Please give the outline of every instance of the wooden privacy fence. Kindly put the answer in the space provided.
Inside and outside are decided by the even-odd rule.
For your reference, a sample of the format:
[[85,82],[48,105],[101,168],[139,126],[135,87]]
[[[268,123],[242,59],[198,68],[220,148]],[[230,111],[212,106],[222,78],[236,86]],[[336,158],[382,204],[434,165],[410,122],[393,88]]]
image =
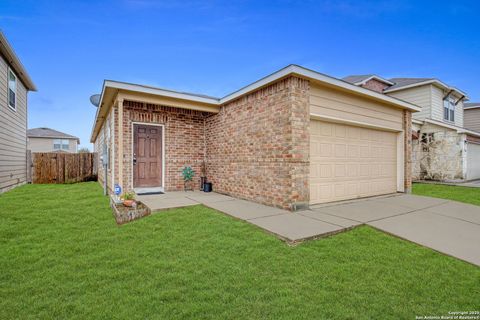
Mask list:
[[31,160],[31,172],[32,176],[31,181],[35,184],[52,184],[71,183],[96,180],[97,178],[97,153],[32,153]]

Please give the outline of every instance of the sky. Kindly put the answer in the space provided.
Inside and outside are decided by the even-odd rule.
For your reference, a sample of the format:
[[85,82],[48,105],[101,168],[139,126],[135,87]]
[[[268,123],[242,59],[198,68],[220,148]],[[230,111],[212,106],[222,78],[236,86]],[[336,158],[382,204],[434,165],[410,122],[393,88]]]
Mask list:
[[103,79],[117,80],[221,97],[290,64],[297,64],[335,77],[374,73],[384,77],[435,77],[468,93],[471,101],[480,101],[480,1],[362,1],[358,0],[298,1],[197,1],[193,0],[173,1],[138,0],[84,1],[0,0],[0,26],[38,88],[38,92],[29,93],[28,128],[48,127],[80,137],[82,147],[93,148],[89,142],[96,109],[89,102],[90,95],[101,92]]

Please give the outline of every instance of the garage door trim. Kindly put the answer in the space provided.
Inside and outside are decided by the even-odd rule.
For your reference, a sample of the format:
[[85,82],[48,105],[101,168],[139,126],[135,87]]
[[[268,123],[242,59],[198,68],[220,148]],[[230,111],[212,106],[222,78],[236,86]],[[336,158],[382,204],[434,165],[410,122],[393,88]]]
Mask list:
[[385,131],[393,132],[397,133],[397,187],[397,192],[405,192],[405,186],[404,182],[405,176],[405,156],[404,139],[405,135],[404,130],[400,130],[395,128],[386,127],[368,123],[343,119],[334,117],[319,115],[314,113],[310,113],[310,119],[350,125],[360,127]]

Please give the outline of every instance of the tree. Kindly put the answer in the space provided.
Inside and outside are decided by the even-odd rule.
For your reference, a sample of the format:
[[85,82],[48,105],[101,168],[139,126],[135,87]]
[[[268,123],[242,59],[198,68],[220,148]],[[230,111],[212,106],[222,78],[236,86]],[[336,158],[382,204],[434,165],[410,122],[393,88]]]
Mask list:
[[90,151],[87,147],[83,147],[79,149],[78,152],[81,153],[89,153]]

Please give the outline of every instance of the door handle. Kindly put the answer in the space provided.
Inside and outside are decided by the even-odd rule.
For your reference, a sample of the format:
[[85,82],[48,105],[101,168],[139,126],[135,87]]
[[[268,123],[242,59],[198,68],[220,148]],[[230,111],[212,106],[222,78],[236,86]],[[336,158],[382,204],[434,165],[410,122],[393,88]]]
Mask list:
[[133,165],[136,165],[137,162],[136,155],[134,152],[133,159]]

